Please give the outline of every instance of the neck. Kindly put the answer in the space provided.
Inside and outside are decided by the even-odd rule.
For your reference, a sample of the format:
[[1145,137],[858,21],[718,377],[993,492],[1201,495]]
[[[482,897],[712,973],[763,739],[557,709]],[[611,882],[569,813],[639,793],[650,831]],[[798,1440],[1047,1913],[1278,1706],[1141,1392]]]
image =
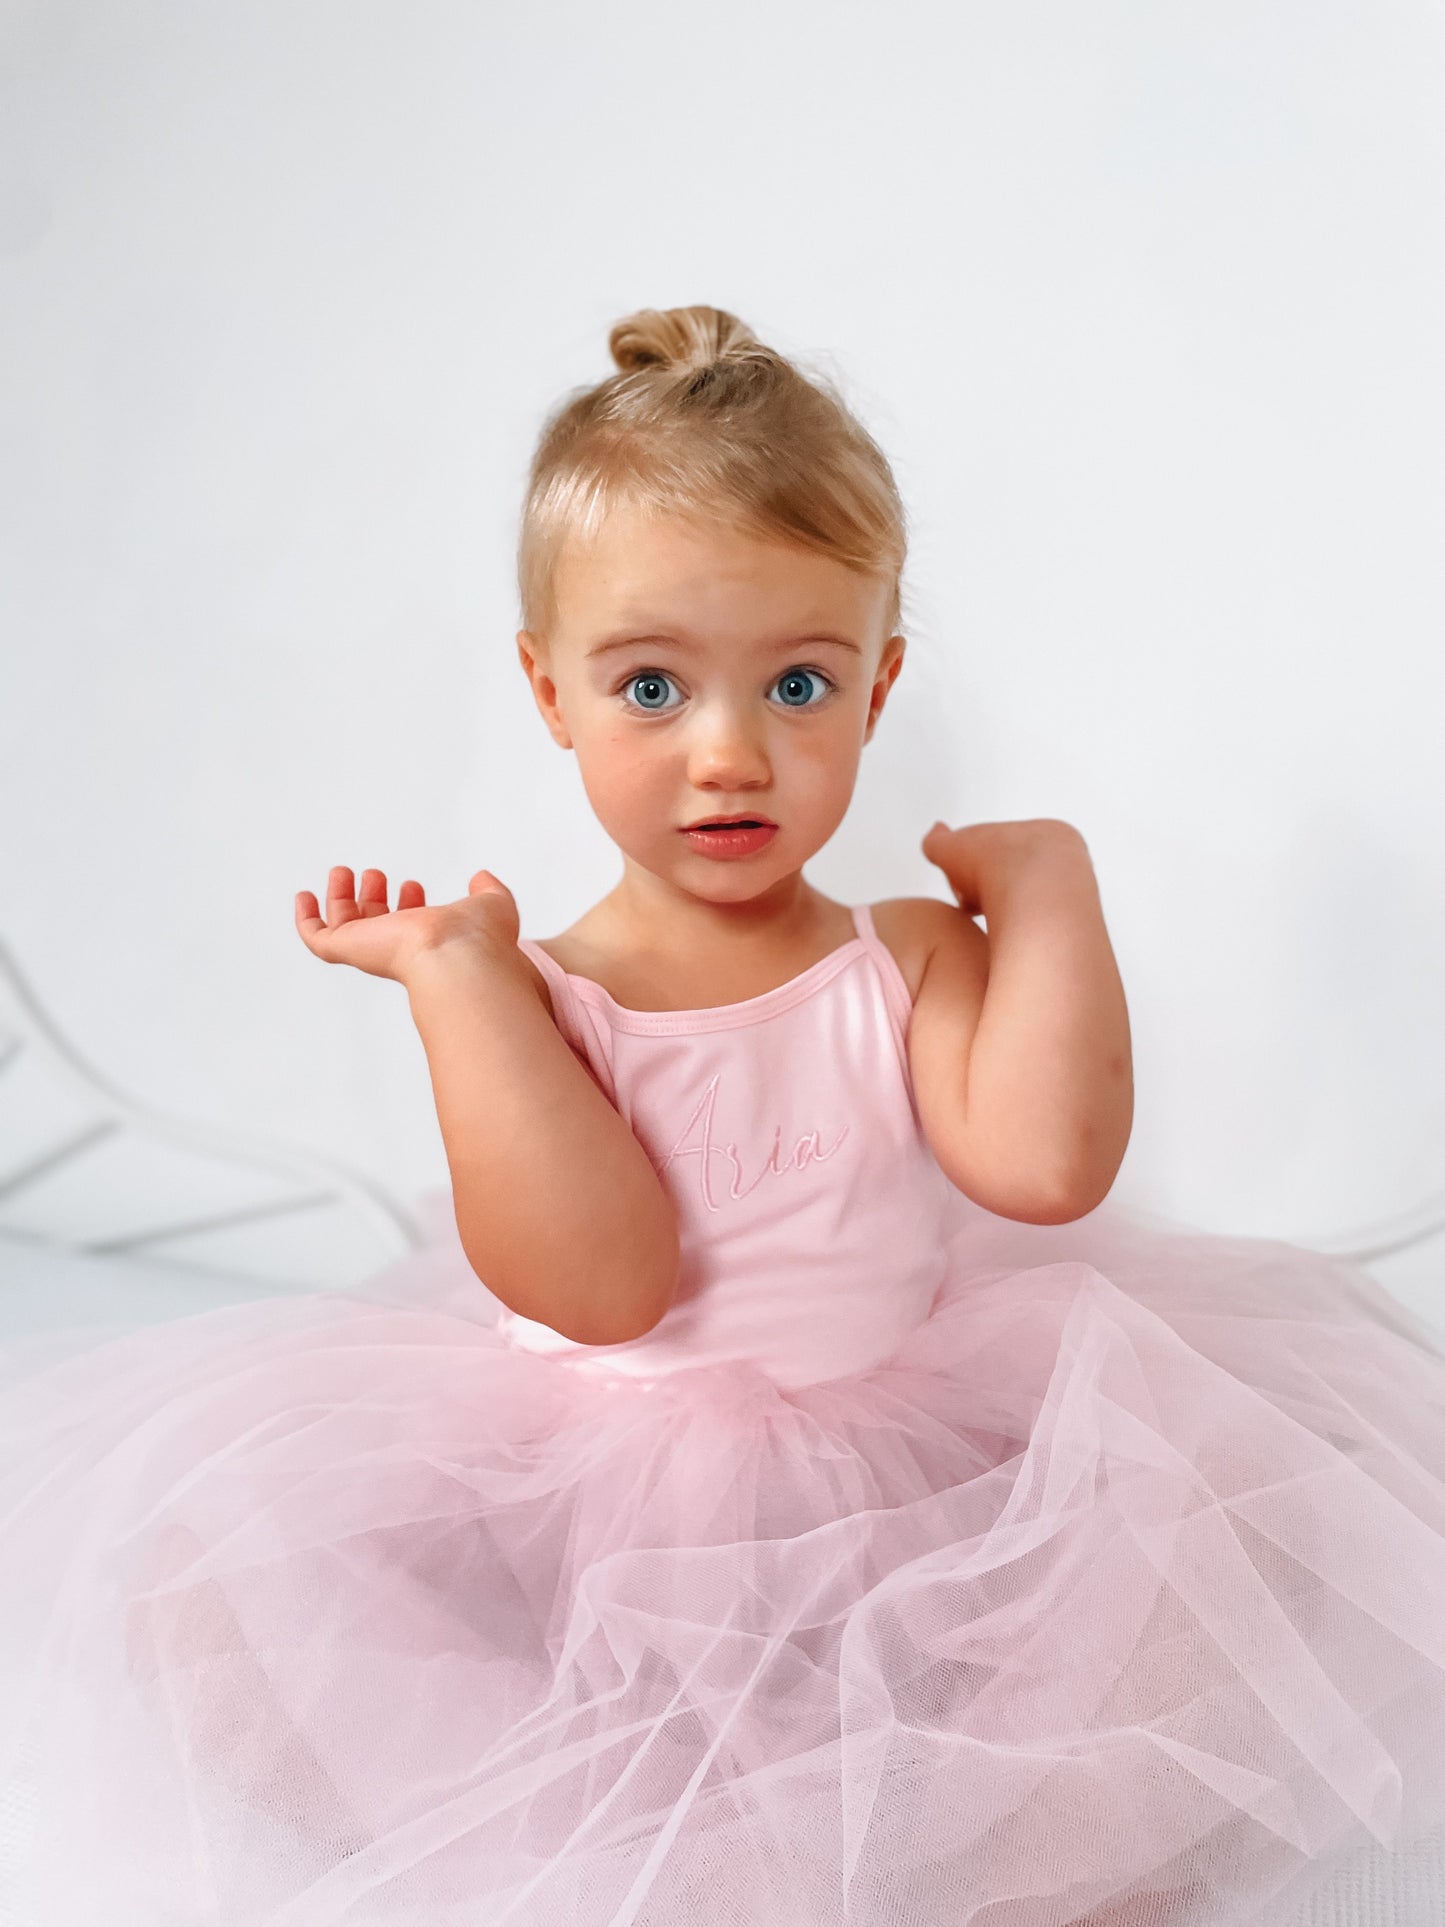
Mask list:
[[724,900],[703,897],[644,869],[624,856],[624,877],[598,906],[631,944],[664,955],[702,955],[716,948],[745,943],[750,948],[796,944],[813,930],[827,901],[796,871],[772,882],[753,895]]

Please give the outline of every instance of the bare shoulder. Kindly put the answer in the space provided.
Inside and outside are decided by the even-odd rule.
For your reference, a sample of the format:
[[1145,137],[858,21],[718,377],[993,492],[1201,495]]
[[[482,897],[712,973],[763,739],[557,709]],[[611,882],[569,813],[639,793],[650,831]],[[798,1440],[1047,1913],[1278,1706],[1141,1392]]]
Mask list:
[[908,981],[913,1003],[907,1033],[907,1056],[914,1095],[923,1132],[941,1168],[956,1187],[975,1195],[972,1185],[963,1181],[972,1167],[961,1111],[966,1071],[987,988],[990,954],[987,933],[955,904],[932,898],[897,899],[874,907],[875,924]]
[[876,933],[894,956],[915,1005],[931,963],[938,956],[938,974],[960,968],[971,976],[987,969],[987,936],[971,918],[962,915],[957,905],[932,897],[902,897],[879,902],[871,906]]

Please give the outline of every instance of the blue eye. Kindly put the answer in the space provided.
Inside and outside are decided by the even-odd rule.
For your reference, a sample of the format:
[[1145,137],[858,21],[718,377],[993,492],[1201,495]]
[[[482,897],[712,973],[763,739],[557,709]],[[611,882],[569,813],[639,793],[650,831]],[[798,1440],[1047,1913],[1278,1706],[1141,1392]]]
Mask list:
[[[779,680],[778,687],[792,686],[795,690],[800,682],[805,684],[810,683],[822,687],[824,696],[832,686],[819,672],[805,668],[791,668]],[[805,689],[802,699],[796,703],[790,701],[784,706],[797,707],[818,706],[808,702]]]
[[[818,707],[823,699],[836,687],[829,678],[813,668],[794,667],[783,673],[774,686],[791,692],[782,706],[795,708]],[[678,706],[665,704],[665,688],[672,683],[672,678],[662,672],[649,670],[635,673],[620,686],[627,705],[635,710],[658,714]],[[820,691],[817,700],[810,700],[810,685]],[[625,692],[638,687],[640,694],[635,697]]]
[[[641,685],[646,689],[656,691],[660,685],[666,685],[672,680],[660,672],[646,671],[632,675],[623,686],[625,691],[635,684]],[[636,707],[654,711],[663,706],[649,699],[639,702],[629,697],[628,700]]]

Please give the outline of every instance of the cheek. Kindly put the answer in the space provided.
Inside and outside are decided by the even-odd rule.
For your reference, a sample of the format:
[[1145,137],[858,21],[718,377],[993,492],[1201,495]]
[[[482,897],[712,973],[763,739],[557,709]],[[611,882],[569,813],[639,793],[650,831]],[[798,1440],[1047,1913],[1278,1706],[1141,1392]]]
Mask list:
[[862,724],[838,705],[826,726],[799,733],[796,748],[790,759],[794,774],[810,792],[826,798],[850,788],[855,775],[861,746]]
[[602,726],[577,745],[579,766],[587,792],[599,816],[619,818],[651,806],[656,792],[666,787],[667,773],[660,768],[660,760],[637,743],[636,732]]

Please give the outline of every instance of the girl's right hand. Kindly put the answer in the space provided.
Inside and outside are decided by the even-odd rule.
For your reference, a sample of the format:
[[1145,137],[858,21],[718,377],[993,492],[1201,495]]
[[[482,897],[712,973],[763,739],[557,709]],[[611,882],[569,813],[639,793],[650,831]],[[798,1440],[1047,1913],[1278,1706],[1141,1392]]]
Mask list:
[[388,910],[386,875],[376,868],[363,871],[359,894],[354,894],[353,872],[346,866],[335,866],[329,871],[325,921],[319,914],[316,896],[307,890],[296,893],[295,927],[309,949],[325,961],[348,964],[371,974],[403,982],[417,955],[456,942],[485,955],[515,954],[521,923],[512,892],[488,870],[479,870],[470,879],[467,897],[445,905],[427,906],[421,883],[408,879],[399,886],[396,909]]

